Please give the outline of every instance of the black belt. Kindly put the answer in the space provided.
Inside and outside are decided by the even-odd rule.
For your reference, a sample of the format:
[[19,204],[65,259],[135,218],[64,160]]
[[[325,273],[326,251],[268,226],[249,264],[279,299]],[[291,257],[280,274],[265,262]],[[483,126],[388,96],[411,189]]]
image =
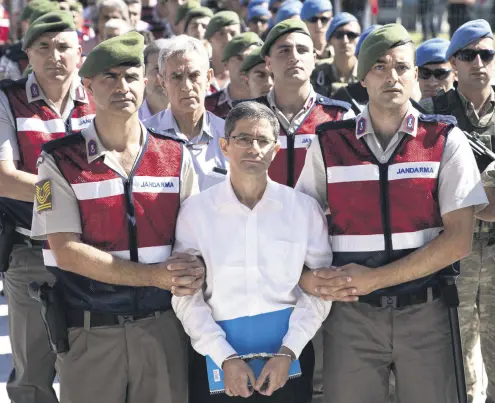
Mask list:
[[441,293],[440,286],[436,285],[430,287],[415,291],[411,293],[407,293],[396,295],[368,295],[359,297],[359,302],[366,303],[374,307],[387,308],[385,307],[399,308],[403,308],[408,306],[415,305],[438,299],[441,297]]
[[31,239],[30,237],[22,234],[16,231],[14,234],[14,244],[17,244],[33,246],[42,247],[44,243],[44,241],[36,240]]
[[99,327],[121,325],[143,319],[153,317],[159,317],[163,311],[159,311],[133,315],[123,315],[111,314],[97,313],[79,310],[69,310],[67,313],[67,323],[68,327],[85,327],[85,315],[89,317],[89,327]]

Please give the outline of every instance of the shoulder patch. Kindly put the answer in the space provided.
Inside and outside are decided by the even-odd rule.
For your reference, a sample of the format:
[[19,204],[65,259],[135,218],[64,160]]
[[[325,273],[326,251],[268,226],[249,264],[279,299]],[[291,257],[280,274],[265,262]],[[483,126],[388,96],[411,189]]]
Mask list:
[[84,142],[84,137],[77,133],[68,136],[45,143],[42,147],[42,150],[46,152],[46,153],[50,153],[55,150],[64,146],[67,146]]
[[419,120],[425,122],[440,122],[453,125],[457,125],[457,119],[453,116],[449,115],[429,114],[420,114],[419,116]]
[[177,141],[178,142],[185,144],[187,142],[186,141],[168,132],[149,127],[147,129],[149,133],[155,137],[159,137]]
[[332,121],[326,122],[321,124],[316,127],[316,134],[320,134],[326,131],[331,130],[341,129],[344,128],[348,129],[352,129],[354,130],[356,126],[356,119],[354,118],[350,118],[352,119],[348,119],[339,121]]
[[351,109],[351,105],[349,103],[342,101],[328,98],[317,93],[316,98],[316,102],[319,104],[327,106],[332,106],[339,107],[347,111]]
[[51,184],[50,180],[43,180],[35,184],[36,211],[39,212],[52,209],[52,201]]

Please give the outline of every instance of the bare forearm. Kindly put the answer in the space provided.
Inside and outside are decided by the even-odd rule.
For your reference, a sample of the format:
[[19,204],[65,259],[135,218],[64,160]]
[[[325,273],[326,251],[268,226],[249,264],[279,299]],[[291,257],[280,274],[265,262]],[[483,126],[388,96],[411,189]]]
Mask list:
[[0,176],[0,197],[6,197],[8,198],[22,201],[33,202],[35,195],[35,184],[38,176],[19,170],[15,170],[14,172],[4,173]]
[[441,234],[422,248],[399,260],[387,265],[372,271],[378,282],[377,289],[389,287],[418,279],[435,273],[468,255],[471,250],[471,243],[472,235],[470,230],[463,234],[449,233],[445,232]]
[[490,204],[476,214],[476,218],[486,221],[492,222],[495,221],[495,187],[484,187],[485,191]]
[[[72,272],[91,279],[110,284],[130,286],[152,286],[154,283],[152,266],[137,263],[115,257],[108,253],[80,242],[74,241],[69,241],[59,248],[55,254],[59,267],[64,270]],[[47,239],[50,241],[50,234]]]

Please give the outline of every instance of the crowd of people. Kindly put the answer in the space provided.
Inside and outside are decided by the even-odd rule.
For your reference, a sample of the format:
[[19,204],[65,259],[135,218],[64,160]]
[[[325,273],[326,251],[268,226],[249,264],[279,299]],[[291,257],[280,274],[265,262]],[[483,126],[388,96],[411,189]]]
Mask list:
[[[16,18],[1,19],[0,100],[0,264],[8,306],[13,369],[6,388],[12,403],[57,403],[52,381],[59,375],[61,403],[114,402],[220,403],[237,401],[307,403],[320,394],[326,403],[386,403],[394,374],[393,398],[400,402],[464,403],[458,364],[464,363],[467,402],[495,403],[495,146],[494,38],[490,24],[484,19],[463,21],[448,39],[432,38],[416,46],[407,30],[399,24],[361,26],[361,20],[349,12],[335,13],[330,0],[228,0],[201,3],[197,0],[102,0],[90,5],[71,1],[30,0]],[[459,330],[453,326],[448,296],[459,293]],[[454,334],[460,334],[464,356],[453,354],[459,350]],[[482,364],[488,379],[481,381],[478,369]],[[477,358],[477,346],[481,346],[482,363]]]

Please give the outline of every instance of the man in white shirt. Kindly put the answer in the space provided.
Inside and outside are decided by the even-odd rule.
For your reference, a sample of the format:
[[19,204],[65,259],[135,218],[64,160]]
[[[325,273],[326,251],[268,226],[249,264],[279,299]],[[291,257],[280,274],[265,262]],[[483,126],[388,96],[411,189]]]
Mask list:
[[[277,119],[269,107],[249,100],[238,105],[229,113],[226,122],[225,138],[220,139],[221,150],[230,162],[230,175],[227,180],[190,199],[181,208],[176,229],[175,250],[202,256],[207,266],[206,289],[190,297],[173,298],[173,307],[195,349],[190,374],[190,403],[214,403],[258,400],[261,394],[266,402],[302,403],[311,401],[314,352],[310,341],[329,312],[330,304],[302,292],[297,283],[304,267],[314,269],[331,266],[332,254],[327,235],[327,225],[323,212],[314,199],[268,179],[267,171],[280,146],[276,143],[280,127]],[[277,353],[258,371],[254,370],[239,356],[252,353]],[[224,394],[209,394],[223,375]],[[293,375],[294,364],[300,365],[301,376],[288,381],[289,373]]]

